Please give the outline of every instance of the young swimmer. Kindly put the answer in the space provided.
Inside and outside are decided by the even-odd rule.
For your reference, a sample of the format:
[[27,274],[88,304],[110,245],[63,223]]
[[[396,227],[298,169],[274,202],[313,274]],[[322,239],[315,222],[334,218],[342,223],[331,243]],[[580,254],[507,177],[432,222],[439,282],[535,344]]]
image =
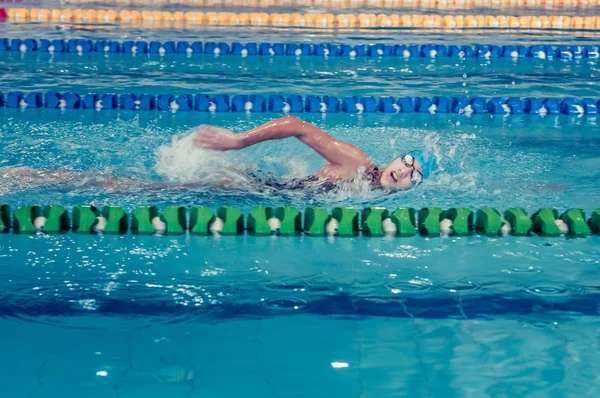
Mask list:
[[[268,173],[252,172],[236,168],[227,169],[227,177],[217,177],[210,183],[194,183],[148,182],[130,178],[107,176],[98,176],[83,172],[69,172],[46,169],[33,169],[28,167],[0,168],[0,177],[7,182],[18,182],[31,188],[44,184],[54,186],[58,185],[64,188],[98,186],[113,191],[131,192],[138,190],[208,189],[217,188],[229,190],[271,191],[300,190],[325,192],[333,190],[343,182],[361,179],[366,181],[372,188],[390,190],[406,190],[419,185],[437,166],[435,157],[425,158],[418,150],[408,153],[384,167],[377,167],[366,154],[355,146],[333,138],[317,127],[293,116],[285,116],[243,133],[236,134],[227,129],[204,125],[199,127],[192,133],[193,145],[197,148],[220,151],[239,150],[265,141],[295,137],[314,150],[328,162],[324,167],[315,174],[301,179],[282,180]],[[10,184],[4,187],[0,183],[0,194],[4,191],[12,191]]]
[[437,165],[434,157],[426,158],[416,150],[396,159],[385,167],[377,167],[365,153],[355,146],[331,137],[321,129],[294,116],[285,116],[243,133],[236,134],[229,130],[212,126],[200,126],[195,134],[194,145],[199,148],[223,151],[242,149],[264,141],[295,137],[314,150],[329,163],[315,174],[304,179],[298,179],[282,182],[270,177],[264,178],[253,176],[266,186],[281,189],[305,189],[316,188],[320,190],[331,190],[341,181],[364,177],[373,188],[381,188],[391,190],[406,190],[419,185]]

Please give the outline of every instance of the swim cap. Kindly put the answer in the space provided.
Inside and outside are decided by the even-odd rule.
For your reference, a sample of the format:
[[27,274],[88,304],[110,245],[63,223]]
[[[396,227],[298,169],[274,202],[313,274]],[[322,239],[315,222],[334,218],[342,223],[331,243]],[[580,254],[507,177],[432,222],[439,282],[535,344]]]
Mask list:
[[423,177],[428,178],[432,172],[438,168],[437,159],[433,154],[424,154],[420,151],[412,151],[408,153],[411,155],[421,164]]

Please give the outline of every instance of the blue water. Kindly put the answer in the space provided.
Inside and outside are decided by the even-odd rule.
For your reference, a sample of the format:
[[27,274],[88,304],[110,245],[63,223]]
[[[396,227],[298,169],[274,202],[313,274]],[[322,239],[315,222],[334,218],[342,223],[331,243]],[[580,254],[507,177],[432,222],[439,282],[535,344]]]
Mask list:
[[[595,371],[598,364],[600,257],[598,236],[576,239],[529,237],[370,238],[142,236],[22,235],[0,234],[0,337],[2,344],[0,389],[3,397],[390,397],[547,397],[596,396],[599,389]],[[219,191],[209,184],[232,167],[272,173],[282,178],[311,174],[324,164],[320,158],[295,140],[265,143],[236,153],[189,152],[186,137],[198,124],[214,124],[240,132],[272,119],[276,114],[235,114],[0,109],[0,204],[120,205],[129,212],[139,205],[235,205],[246,211],[260,205],[384,207],[523,207],[529,214],[541,207],[594,209],[598,207],[600,168],[598,120],[594,117],[386,114],[301,115],[336,137],[359,146],[380,166],[412,148],[436,152],[441,168],[416,190],[385,195],[351,186],[326,194],[255,190]],[[378,60],[255,58],[88,56],[28,54],[0,54],[0,91],[165,92],[368,95],[596,96],[597,63],[524,60],[517,61]],[[366,43],[384,36],[380,30],[350,32],[272,29],[204,29],[181,32],[104,26],[84,30],[41,24],[0,24],[2,37],[192,40],[328,42]],[[593,44],[595,33],[473,32],[432,33],[394,30],[385,32],[385,42],[468,44],[485,42],[497,44]],[[15,166],[83,173],[62,181],[15,173]],[[116,190],[82,186],[81,181],[98,175],[119,177],[125,183]],[[148,189],[148,183],[170,182],[166,188]],[[204,183],[194,189],[179,186],[191,182]]]

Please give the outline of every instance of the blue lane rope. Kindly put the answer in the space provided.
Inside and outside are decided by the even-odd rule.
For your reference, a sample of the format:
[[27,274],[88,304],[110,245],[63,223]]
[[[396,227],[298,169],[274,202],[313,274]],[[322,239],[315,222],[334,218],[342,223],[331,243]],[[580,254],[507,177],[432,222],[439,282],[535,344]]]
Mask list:
[[377,98],[370,96],[361,97],[350,96],[340,99],[333,96],[308,96],[292,95],[285,97],[278,95],[271,95],[267,97],[260,95],[235,95],[231,97],[226,94],[209,95],[203,94],[184,94],[176,95],[168,93],[157,95],[127,93],[123,94],[84,94],[49,92],[45,93],[37,92],[10,92],[6,94],[0,93],[0,107],[15,108],[85,109],[94,110],[112,110],[116,109],[149,111],[154,110],[170,111],[231,112],[320,113],[414,113],[442,113],[516,115],[520,114],[537,115],[555,114],[574,115],[597,115],[600,101],[590,98],[528,98],[513,97],[507,98],[495,97],[488,99],[481,97],[470,98],[437,96],[431,97],[383,97]]
[[173,41],[162,42],[156,41],[129,41],[121,42],[106,40],[95,41],[79,39],[64,40],[7,39],[0,39],[0,51],[28,52],[71,53],[79,54],[88,53],[164,54],[184,54],[188,55],[199,54],[248,56],[276,56],[281,55],[298,56],[363,57],[382,57],[391,56],[409,58],[435,58],[439,57],[462,58],[509,58],[570,59],[599,59],[600,48],[596,46],[574,46],[560,45],[555,47],[547,45],[520,46],[476,45],[450,46],[431,44],[420,45],[386,44],[353,45],[341,44],[253,43],[193,42],[181,41],[177,42]]

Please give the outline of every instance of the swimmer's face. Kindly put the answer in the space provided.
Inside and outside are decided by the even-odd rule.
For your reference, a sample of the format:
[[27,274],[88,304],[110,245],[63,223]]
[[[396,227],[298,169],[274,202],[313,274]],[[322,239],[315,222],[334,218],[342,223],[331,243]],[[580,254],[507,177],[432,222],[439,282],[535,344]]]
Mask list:
[[408,154],[396,159],[391,163],[381,172],[380,179],[380,184],[385,188],[396,190],[407,190],[421,183],[423,178],[421,165],[412,155]]

